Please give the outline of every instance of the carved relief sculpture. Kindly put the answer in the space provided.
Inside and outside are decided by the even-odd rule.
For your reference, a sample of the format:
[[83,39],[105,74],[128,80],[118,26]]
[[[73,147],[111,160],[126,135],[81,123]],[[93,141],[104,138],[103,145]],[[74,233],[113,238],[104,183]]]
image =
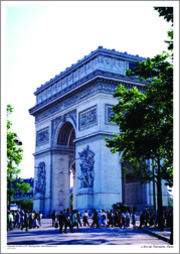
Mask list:
[[46,129],[42,131],[42,130],[38,132],[37,133],[37,141],[36,145],[38,146],[42,144],[50,142],[49,141],[49,129],[48,128]]
[[82,130],[82,129],[90,127],[96,124],[97,124],[97,108],[95,107],[94,109],[87,111],[81,112],[80,115],[80,130]]
[[80,162],[81,174],[78,178],[81,182],[81,184],[80,188],[84,188],[91,187],[92,189],[93,185],[95,176],[94,167],[94,158],[95,154],[90,150],[89,151],[89,146],[86,146],[88,147],[81,152],[79,154],[80,157],[79,158],[82,162],[81,164]]
[[46,186],[46,177],[45,164],[44,162],[40,162],[38,167],[37,174],[37,178],[35,188],[35,194],[38,193],[38,192],[43,194],[43,195],[45,194]]

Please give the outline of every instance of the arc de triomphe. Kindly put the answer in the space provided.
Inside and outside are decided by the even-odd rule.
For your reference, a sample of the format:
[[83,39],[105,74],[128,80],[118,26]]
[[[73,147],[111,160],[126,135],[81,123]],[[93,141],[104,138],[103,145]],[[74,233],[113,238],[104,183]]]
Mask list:
[[[104,136],[113,137],[113,132],[119,132],[118,126],[108,121],[111,115],[112,105],[116,104],[116,99],[112,97],[116,87],[121,83],[128,89],[136,85],[140,91],[143,91],[144,84],[138,81],[134,78],[126,78],[126,68],[132,68],[136,60],[146,60],[138,56],[134,56],[100,47],[81,60],[56,76],[37,89],[35,93],[36,99],[36,105],[29,110],[30,114],[35,117],[36,143],[34,156],[35,160],[34,189],[34,209],[49,214],[54,210],[59,211],[70,206],[70,172],[72,172],[73,178],[73,206],[82,212],[86,209],[110,209],[113,203],[125,201],[131,206],[132,205],[125,195],[125,186],[122,180],[122,172],[121,165],[119,160],[121,155],[117,154],[112,155],[109,148],[105,146]],[[136,197],[138,192],[142,194],[146,189],[146,185],[136,185]],[[139,198],[139,204],[143,206],[148,200]],[[131,188],[131,194],[135,190]]]

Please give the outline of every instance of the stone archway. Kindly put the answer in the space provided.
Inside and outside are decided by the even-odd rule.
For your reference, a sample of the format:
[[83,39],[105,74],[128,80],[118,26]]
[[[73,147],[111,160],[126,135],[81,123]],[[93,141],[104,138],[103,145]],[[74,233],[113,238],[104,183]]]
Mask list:
[[76,136],[74,127],[70,121],[60,121],[60,122],[55,134],[54,145],[53,143],[54,148],[53,157],[53,185],[52,187],[54,191],[53,200],[53,206],[55,210],[59,210],[66,209],[70,207],[70,179],[71,173],[72,171],[74,181],[73,186],[75,188],[75,147],[74,140]]
[[[63,209],[69,207],[70,201],[70,169],[73,173],[72,159],[77,157],[75,169],[76,179],[75,208],[82,212],[87,209],[93,211],[94,208],[98,210],[103,208],[107,210],[111,209],[113,203],[122,202],[122,196],[121,173],[118,154],[111,154],[110,149],[105,146],[104,137],[112,138],[115,132],[119,133],[119,127],[109,121],[111,114],[112,107],[117,103],[117,99],[113,97],[116,88],[121,82],[128,89],[136,86],[139,91],[144,91],[144,83],[135,79],[132,80],[125,76],[126,70],[137,60],[143,60],[143,58],[122,53],[115,50],[108,50],[100,47],[90,54],[53,78],[37,89],[35,93],[36,99],[36,105],[32,107],[29,111],[35,118],[36,137],[35,154],[35,169],[34,180],[38,182],[38,164],[44,162],[46,171],[46,184],[45,193],[37,192],[33,198],[34,202],[33,209],[49,214],[51,214],[54,209],[58,212]],[[83,183],[84,179],[82,161],[79,157],[82,152],[89,150],[94,154],[94,172],[91,178],[91,184],[87,181]],[[45,205],[41,208],[43,201]]]

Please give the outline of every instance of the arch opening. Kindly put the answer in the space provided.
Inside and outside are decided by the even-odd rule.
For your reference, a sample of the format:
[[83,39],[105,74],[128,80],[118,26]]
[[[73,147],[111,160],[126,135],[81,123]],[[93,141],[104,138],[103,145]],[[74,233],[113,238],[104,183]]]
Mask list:
[[58,139],[57,138],[57,143],[58,145],[62,145],[70,147],[74,147],[75,150],[75,144],[73,142],[75,138],[75,131],[72,124],[69,122],[65,122],[67,123],[64,123],[59,132]]
[[76,175],[75,156],[75,145],[74,141],[76,137],[75,130],[73,126],[70,122],[66,122],[61,125],[57,139],[57,143],[56,143],[61,150],[63,155],[65,155],[67,160],[66,166],[62,167],[66,175],[66,181],[64,178],[64,184],[69,186],[69,187],[65,189],[64,187],[63,192],[64,198],[63,196],[60,198],[64,199],[65,196],[69,201],[68,200],[69,206],[66,201],[66,207],[63,208],[69,208],[74,209],[75,207],[75,179]]

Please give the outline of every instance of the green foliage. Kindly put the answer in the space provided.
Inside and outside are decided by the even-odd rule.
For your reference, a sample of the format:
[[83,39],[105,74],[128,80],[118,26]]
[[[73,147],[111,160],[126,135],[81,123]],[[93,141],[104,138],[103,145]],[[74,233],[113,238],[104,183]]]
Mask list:
[[[124,152],[122,160],[129,159],[132,164],[129,176],[133,177],[133,172],[140,178],[142,183],[153,180],[153,176],[157,178],[158,165],[161,170],[161,177],[166,180],[166,184],[172,187],[173,183],[173,64],[170,63],[171,57],[168,53],[164,52],[161,54],[157,55],[153,58],[140,62],[136,62],[134,69],[127,69],[126,76],[133,76],[139,80],[145,82],[145,93],[142,93],[135,87],[127,91],[121,83],[117,88],[114,96],[118,101],[117,105],[113,106],[114,115],[111,119],[111,121],[119,125],[120,133],[115,133],[113,139],[105,138],[106,146],[110,148],[112,153],[120,152]],[[149,169],[145,161],[150,159],[154,160],[154,175]],[[163,163],[159,164],[160,159]]]
[[171,21],[173,24],[173,7],[155,7],[153,8],[159,12],[159,16],[163,16],[164,18],[167,22]]
[[[155,7],[153,8],[159,12],[159,16],[163,16],[164,18],[167,22],[171,22],[172,24],[171,26],[173,26],[173,11],[173,7]],[[169,44],[168,46],[168,50],[173,51],[173,32],[172,30],[167,32],[168,33],[168,37],[170,37],[170,40],[169,41],[165,40],[165,42]],[[173,53],[172,55],[172,60],[173,58]]]
[[23,158],[22,153],[23,152],[22,148],[20,148],[18,143],[16,142],[17,138],[17,134],[11,131],[10,129],[12,125],[11,121],[9,119],[10,114],[13,112],[13,109],[11,105],[7,105],[7,196],[9,201],[11,201],[11,196],[15,193],[17,189],[21,190],[22,193],[27,192],[32,189],[31,188],[30,185],[26,183],[21,184],[19,183],[15,183],[14,188],[12,188],[11,183],[15,181],[21,171],[18,167]]
[[26,210],[26,209],[29,210],[33,210],[33,200],[32,199],[24,198],[25,199],[15,200],[14,201],[17,205],[21,205],[21,209]]
[[171,201],[169,197],[168,198],[168,207],[173,207],[173,203]]

